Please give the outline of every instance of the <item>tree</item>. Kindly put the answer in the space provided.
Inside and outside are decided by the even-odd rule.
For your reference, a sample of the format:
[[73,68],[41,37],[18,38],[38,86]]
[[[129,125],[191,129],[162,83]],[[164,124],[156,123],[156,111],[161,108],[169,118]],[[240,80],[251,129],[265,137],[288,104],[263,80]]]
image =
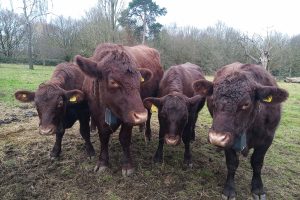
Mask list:
[[48,1],[46,0],[22,0],[22,9],[25,21],[26,30],[27,34],[28,50],[28,59],[29,69],[34,69],[33,66],[33,52],[32,48],[33,28],[33,23],[39,18],[48,14],[47,12],[48,8]]
[[101,9],[101,11],[105,17],[105,18],[108,23],[108,29],[110,29],[112,33],[112,42],[115,42],[115,36],[117,28],[117,20],[119,17],[123,8],[124,3],[123,0],[98,0],[98,4],[97,6],[100,11]]
[[18,48],[23,39],[25,32],[23,24],[23,19],[17,14],[12,11],[8,10],[0,10],[0,52],[5,55],[4,56],[8,57],[12,57],[15,52]]
[[166,8],[160,8],[156,3],[151,0],[132,0],[134,1],[130,2],[128,8],[124,11],[123,11],[121,15],[120,22],[123,27],[129,26],[133,26],[134,23],[134,25],[135,31],[141,33],[142,41],[143,45],[145,42],[146,36],[150,37],[153,36],[159,32],[162,26],[161,24],[156,22],[156,18],[160,16],[163,16],[167,14]]
[[67,61],[70,61],[73,56],[77,53],[79,53],[75,50],[78,49],[76,47],[78,43],[79,31],[79,26],[77,21],[69,17],[67,18],[62,17],[64,16],[59,16],[46,27],[48,27],[47,34],[50,40],[54,42],[58,47],[62,49],[63,53],[64,54],[63,59]]

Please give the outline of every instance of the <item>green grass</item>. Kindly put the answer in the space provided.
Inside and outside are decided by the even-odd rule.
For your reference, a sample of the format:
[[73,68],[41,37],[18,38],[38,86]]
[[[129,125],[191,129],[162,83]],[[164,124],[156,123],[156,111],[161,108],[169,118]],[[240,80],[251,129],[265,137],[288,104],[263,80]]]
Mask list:
[[4,102],[7,105],[12,106],[18,104],[14,97],[15,90],[28,90],[35,91],[39,84],[49,79],[50,79],[52,73],[55,67],[34,66],[35,70],[29,70],[27,65],[18,64],[20,65],[14,64],[0,64],[0,102]]
[[[183,166],[183,145],[176,147],[166,146],[164,150],[164,165],[157,165],[152,163],[152,157],[157,147],[158,124],[157,117],[154,113],[151,123],[153,134],[153,141],[148,145],[144,143],[143,136],[138,132],[138,128],[134,128],[131,148],[136,170],[134,176],[125,178],[121,176],[120,162],[122,154],[122,149],[118,139],[118,134],[114,133],[110,142],[110,169],[102,174],[92,172],[98,157],[89,160],[86,156],[82,140],[78,132],[78,125],[66,131],[62,146],[62,156],[57,160],[49,160],[49,153],[54,143],[54,137],[43,137],[38,134],[38,117],[22,118],[24,110],[19,109],[12,94],[18,89],[26,89],[35,90],[40,83],[49,79],[54,67],[37,67],[34,71],[28,70],[26,66],[8,65],[0,64],[0,82],[1,102],[6,108],[5,113],[15,114],[22,119],[21,122],[0,126],[0,198],[5,199],[107,199],[111,200],[130,199],[219,199],[226,176],[226,166],[223,152],[217,152],[215,147],[207,143],[207,132],[212,122],[206,107],[200,112],[196,129],[197,133],[196,140],[192,145],[192,151],[194,168],[190,169]],[[268,199],[300,199],[300,176],[300,84],[294,84],[279,82],[280,87],[287,89],[291,95],[283,105],[282,119],[273,143],[266,156],[262,176]],[[240,157],[240,165],[237,171],[236,180],[237,199],[251,199],[250,186],[252,171],[248,158]],[[92,134],[91,140],[99,156],[99,139],[97,134]]]

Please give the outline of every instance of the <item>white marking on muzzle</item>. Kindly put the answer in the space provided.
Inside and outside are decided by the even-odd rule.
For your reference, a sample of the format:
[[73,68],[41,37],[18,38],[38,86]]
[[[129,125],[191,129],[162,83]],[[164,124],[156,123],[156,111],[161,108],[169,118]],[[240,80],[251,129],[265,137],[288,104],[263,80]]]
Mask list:
[[214,131],[210,131],[209,133],[209,137],[208,138],[210,143],[217,146],[224,147],[228,144],[230,138],[229,137],[226,133],[219,133]]

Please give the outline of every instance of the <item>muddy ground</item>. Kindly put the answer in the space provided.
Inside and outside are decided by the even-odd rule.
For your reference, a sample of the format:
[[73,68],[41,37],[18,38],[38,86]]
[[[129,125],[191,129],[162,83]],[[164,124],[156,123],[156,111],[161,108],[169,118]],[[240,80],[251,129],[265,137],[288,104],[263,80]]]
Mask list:
[[[89,159],[85,152],[83,142],[79,134],[78,123],[72,128],[67,130],[63,141],[61,158],[54,160],[50,160],[49,153],[54,143],[54,136],[45,137],[38,134],[38,119],[34,107],[28,104],[13,108],[7,107],[0,103],[0,199],[109,199],[113,200],[118,199],[219,199],[226,176],[226,168],[223,152],[219,152],[212,146],[207,143],[206,136],[209,120],[203,121],[207,116],[198,119],[196,141],[192,143],[193,168],[188,168],[183,165],[183,145],[165,148],[164,165],[153,164],[152,158],[157,146],[158,127],[157,116],[153,117],[152,123],[153,139],[149,144],[145,144],[143,135],[135,127],[133,132],[132,153],[135,163],[135,174],[131,177],[122,177],[120,163],[122,153],[118,138],[118,134],[114,133],[110,143],[110,169],[102,174],[93,172],[97,157]],[[280,173],[285,173],[270,165],[266,162],[262,174],[263,179],[269,199],[300,199],[299,188],[295,181],[291,179],[289,185],[280,182]],[[251,199],[250,189],[251,173],[249,158],[241,158],[240,166],[237,172],[236,181],[237,199]],[[98,134],[92,133],[92,142],[98,156],[99,152]],[[282,187],[291,187],[287,190],[282,190]],[[300,172],[294,171],[296,177]]]

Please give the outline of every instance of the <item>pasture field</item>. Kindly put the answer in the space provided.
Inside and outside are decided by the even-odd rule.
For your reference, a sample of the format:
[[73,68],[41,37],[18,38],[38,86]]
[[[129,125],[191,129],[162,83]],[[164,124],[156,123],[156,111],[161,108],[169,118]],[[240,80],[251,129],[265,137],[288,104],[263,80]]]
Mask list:
[[[207,143],[207,132],[211,122],[206,106],[200,113],[197,123],[196,141],[192,143],[193,168],[186,168],[183,164],[183,143],[176,147],[165,146],[164,153],[164,165],[153,164],[152,159],[158,143],[158,121],[155,113],[151,122],[153,137],[150,143],[146,144],[138,128],[134,128],[131,148],[136,170],[132,177],[122,177],[120,163],[122,152],[118,139],[118,133],[113,134],[110,143],[110,169],[103,173],[92,172],[98,157],[87,159],[77,123],[73,128],[66,130],[65,136],[63,140],[61,158],[54,160],[50,160],[49,153],[54,143],[54,136],[45,137],[38,134],[38,119],[33,104],[22,104],[14,100],[13,93],[18,89],[26,89],[35,90],[40,83],[49,79],[54,68],[36,66],[35,70],[28,70],[26,66],[0,64],[0,199],[103,199],[108,200],[135,199],[219,199],[226,176],[226,167],[223,152],[218,152],[216,148]],[[262,176],[268,199],[300,199],[300,84],[293,84],[280,82],[279,85],[289,91],[290,97],[283,105],[283,115],[273,143],[266,155]],[[237,171],[236,180],[237,199],[251,199],[250,186],[252,171],[249,161],[251,156],[245,158],[240,155],[240,165]],[[91,139],[98,156],[99,154],[99,141],[97,133],[92,133]]]

